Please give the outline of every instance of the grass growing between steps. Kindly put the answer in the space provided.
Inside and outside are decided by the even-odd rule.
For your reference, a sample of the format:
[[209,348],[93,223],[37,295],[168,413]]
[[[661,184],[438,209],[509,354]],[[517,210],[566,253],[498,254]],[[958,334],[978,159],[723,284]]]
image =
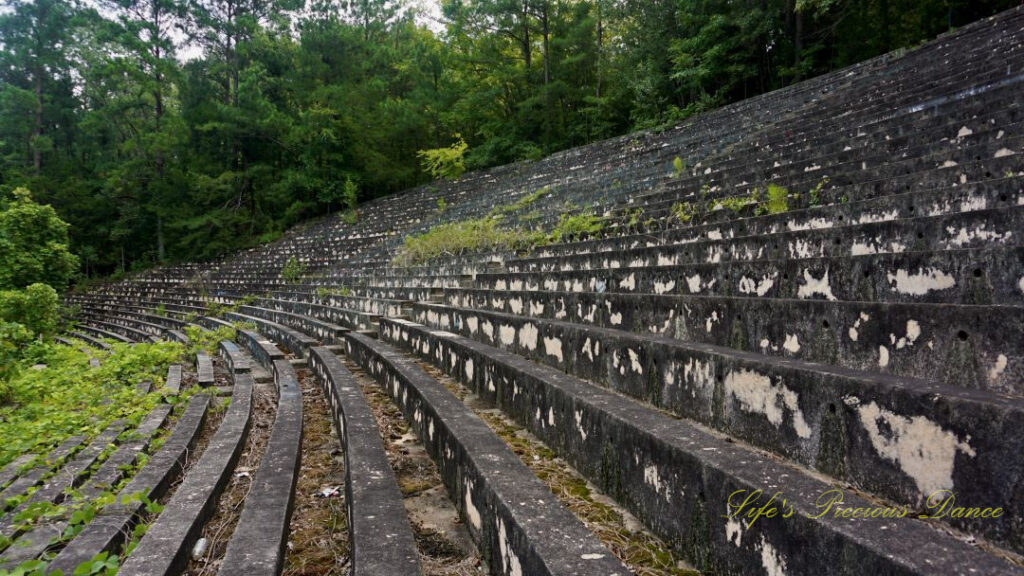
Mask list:
[[283,576],[325,576],[344,572],[350,561],[344,481],[345,475],[339,440],[333,429],[331,416],[325,397],[307,370],[299,370],[298,375],[303,395],[303,426],[301,467],[297,483],[294,507],[289,530],[289,543],[283,572]]
[[515,252],[529,250],[552,243],[568,242],[601,236],[608,224],[608,218],[585,212],[571,213],[572,208],[561,214],[558,223],[550,230],[528,230],[515,226],[502,226],[504,214],[499,208],[490,215],[480,218],[442,224],[433,227],[423,234],[406,237],[403,245],[391,263],[397,266],[415,266],[440,258],[487,250]]
[[507,417],[500,410],[481,407],[469,390],[432,365],[417,360],[420,366],[472,409],[520,458],[548,487],[564,506],[574,513],[610,550],[638,576],[696,576],[700,574],[676,556],[664,542],[644,529],[634,517],[616,505],[607,497],[599,493],[567,463],[525,429]]
[[346,366],[357,380],[377,423],[389,461],[394,471],[414,533],[424,576],[474,576],[487,573],[465,527],[460,521],[454,506],[448,498],[436,465],[402,416],[401,412],[381,386],[353,363],[343,358]]
[[[23,454],[44,454],[72,435],[80,434],[90,437],[100,432],[116,419],[126,419],[133,427],[153,409],[160,397],[159,392],[140,396],[135,387],[140,382],[150,379],[158,389],[162,384],[169,365],[180,360],[184,351],[182,344],[168,342],[131,344],[115,343],[109,351],[91,348],[81,343],[71,346],[59,344],[33,344],[15,369],[16,374],[7,384],[10,389],[10,399],[0,409],[0,467]],[[90,358],[99,359],[99,366],[90,366]]]
[[217,574],[231,536],[237,523],[247,496],[253,482],[253,478],[260,465],[270,436],[276,413],[276,401],[273,382],[256,382],[253,389],[250,429],[230,480],[219,497],[212,517],[204,524],[201,537],[207,539],[207,546],[204,554],[198,558],[191,556],[183,575],[192,576]]

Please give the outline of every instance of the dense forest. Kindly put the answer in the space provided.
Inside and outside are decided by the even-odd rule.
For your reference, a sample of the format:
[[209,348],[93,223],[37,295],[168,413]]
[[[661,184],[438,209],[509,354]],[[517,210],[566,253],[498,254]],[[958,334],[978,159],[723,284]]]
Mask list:
[[86,276],[108,275],[172,260],[203,259],[274,237],[298,220],[430,180],[421,151],[456,146],[469,170],[527,159],[638,129],[662,127],[701,111],[771,90],[898,48],[913,46],[940,33],[1017,4],[1017,0],[442,0],[439,11],[425,11],[398,0],[31,0],[13,0],[0,13],[0,203],[15,202],[14,190],[26,187],[37,202],[51,204],[70,225],[70,243]]

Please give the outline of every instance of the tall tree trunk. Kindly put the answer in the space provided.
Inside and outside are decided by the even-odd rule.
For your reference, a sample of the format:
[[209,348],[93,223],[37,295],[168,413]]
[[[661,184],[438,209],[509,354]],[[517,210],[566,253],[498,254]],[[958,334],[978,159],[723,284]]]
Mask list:
[[881,35],[882,48],[881,52],[886,53],[890,51],[891,41],[889,0],[881,0],[879,5],[881,20]]
[[157,235],[158,257],[158,262],[163,263],[165,260],[165,247],[163,227],[163,220],[162,216],[159,212],[157,215]]
[[34,76],[35,110],[33,131],[32,138],[32,159],[33,169],[35,176],[39,176],[41,172],[41,152],[39,139],[42,135],[43,113],[42,72],[41,66],[37,65]]
[[803,38],[803,14],[801,10],[797,10],[795,14],[794,53],[794,82],[799,82],[802,76],[801,71],[802,46]]
[[545,1],[542,6],[541,12],[541,16],[543,40],[543,49],[544,85],[547,86],[550,81],[550,48],[549,9],[549,4]]
[[602,68],[603,44],[603,26],[601,6],[601,2],[599,0],[596,4],[597,17],[596,20],[596,67],[595,98],[600,100],[601,96]]

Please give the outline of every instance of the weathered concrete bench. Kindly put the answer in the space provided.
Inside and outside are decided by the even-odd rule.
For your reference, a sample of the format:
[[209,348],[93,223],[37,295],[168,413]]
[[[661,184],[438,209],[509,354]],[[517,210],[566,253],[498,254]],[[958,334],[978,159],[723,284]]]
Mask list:
[[[674,419],[578,379],[538,365],[520,357],[447,333],[423,330],[417,325],[399,320],[385,320],[384,337],[434,362],[508,413],[675,546],[701,569],[737,573],[755,573],[785,564],[787,572],[803,574],[866,570],[882,573],[957,574],[976,569],[995,574],[1014,574],[1022,571],[1001,558],[984,553],[920,520],[871,518],[856,522],[820,514],[815,505],[820,495],[834,489],[833,485],[681,420]],[[758,518],[756,525],[745,521],[734,494],[748,495],[758,490],[776,494],[782,516]],[[868,508],[876,505],[847,492],[844,505]],[[754,500],[763,506],[770,496]]]
[[[1017,483],[1006,479],[1006,462],[1015,461],[1021,452],[1010,431],[1024,415],[1024,401],[984,392],[966,390],[917,379],[878,375],[662,338],[558,322],[424,306],[422,322],[528,357],[714,428],[899,501],[916,504],[933,491],[913,462],[893,455],[882,436],[890,424],[881,425],[867,415],[874,410],[892,422],[916,422],[943,437],[965,441],[963,451],[954,447],[944,455],[942,468],[950,470],[941,487],[956,490],[966,503],[1005,502],[1008,517],[1024,514],[1009,504],[1017,499],[1004,491]],[[986,528],[997,531],[999,522],[986,522]]]
[[316,377],[327,399],[345,457],[346,504],[350,521],[348,528],[353,575],[385,575],[420,573],[419,555],[397,482],[385,451],[375,419],[354,377],[330,350],[320,347],[310,348],[309,369]]
[[119,573],[128,576],[162,576],[180,573],[187,564],[192,546],[199,537],[203,524],[212,514],[218,496],[226,486],[243,447],[249,428],[253,388],[253,381],[249,374],[232,371],[234,379],[230,405],[216,432],[197,463],[191,467],[158,517],[119,569]]
[[[117,449],[93,472],[71,497],[70,505],[89,501],[98,497],[105,491],[111,490],[125,475],[125,470],[134,464],[148,448],[155,434],[163,426],[169,415],[172,408],[168,405],[158,405],[135,429],[122,434],[121,442]],[[0,556],[0,570],[12,570],[20,564],[38,557],[51,545],[55,538],[64,533],[70,519],[65,516],[54,520],[45,520],[32,527],[13,542]]]
[[302,395],[296,373],[287,359],[273,360],[272,367],[278,392],[277,414],[263,458],[255,476],[237,525],[229,543],[218,574],[231,575],[239,574],[277,576],[283,565],[295,488],[300,465],[303,422]]
[[499,573],[516,573],[536,575],[575,574],[624,574],[629,573],[578,519],[565,509],[552,494],[493,431],[450,392],[392,347],[360,334],[347,334],[349,355],[379,381],[401,410],[437,464],[444,482],[492,571]]
[[59,571],[69,575],[80,565],[91,560],[98,554],[105,551],[116,551],[131,532],[131,528],[145,510],[145,503],[134,497],[137,493],[145,496],[151,501],[156,501],[167,492],[173,479],[180,474],[185,458],[197,440],[204,421],[209,403],[209,396],[201,394],[192,397],[167,440],[158,452],[150,457],[145,465],[120,491],[116,502],[103,508],[84,529],[53,558],[47,569],[50,573]]

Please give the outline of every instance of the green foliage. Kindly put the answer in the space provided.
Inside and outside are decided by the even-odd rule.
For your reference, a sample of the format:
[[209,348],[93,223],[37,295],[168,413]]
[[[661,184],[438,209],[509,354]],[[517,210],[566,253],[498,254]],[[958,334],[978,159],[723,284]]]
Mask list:
[[423,234],[407,237],[401,250],[392,262],[399,266],[409,266],[418,265],[442,256],[451,256],[479,250],[518,250],[530,247],[543,240],[543,235],[514,229],[504,229],[499,226],[499,218],[485,217],[478,219],[442,224],[434,227]]
[[306,273],[306,262],[300,262],[295,256],[291,256],[281,270],[281,275],[283,279],[292,284],[298,283]]
[[209,355],[216,354],[218,346],[221,341],[235,341],[237,334],[237,328],[230,328],[226,326],[218,326],[216,330],[204,330],[198,326],[185,326],[184,330],[189,339],[188,352],[189,356],[194,356],[198,352],[204,352]]
[[447,201],[442,197],[437,198],[437,214],[443,214],[447,209]]
[[[152,410],[160,396],[156,392],[140,398],[135,387],[140,381],[149,380],[160,386],[170,363],[180,360],[184,348],[180,344],[168,342],[134,344],[114,343],[109,351],[89,348],[81,343],[71,346],[52,343],[36,343],[19,362],[17,373],[8,383],[9,399],[0,409],[0,461],[0,467],[22,454],[44,454],[72,434],[96,434],[116,419],[137,420]],[[90,356],[101,362],[95,367],[90,364]],[[32,368],[42,364],[42,369]]]
[[673,159],[673,175],[676,179],[682,177],[685,173],[686,167],[686,163],[681,157],[677,156]]
[[829,185],[830,179],[825,175],[809,192],[810,206],[818,206],[821,202],[821,194],[825,186]]
[[789,210],[788,199],[789,193],[786,188],[775,184],[769,184],[767,191],[767,199],[761,202],[758,206],[757,212],[762,215],[769,214],[777,214],[785,212]]
[[50,337],[56,332],[60,323],[59,298],[55,290],[47,284],[35,283],[22,290],[6,290],[0,291],[0,323],[14,323],[22,325],[35,337]]
[[[26,185],[70,224],[70,239],[55,239],[56,245],[74,247],[86,277],[120,275],[165,261],[205,259],[278,238],[290,225],[326,211],[342,210],[342,221],[354,226],[361,218],[351,191],[367,199],[422,184],[429,178],[455,178],[465,170],[536,159],[555,152],[650,127],[663,127],[704,110],[776,89],[925,39],[1017,4],[1016,0],[932,0],[855,3],[824,0],[733,2],[727,0],[527,2],[487,0],[441,2],[443,30],[434,30],[393,2],[313,2],[299,11],[294,0],[238,0],[226,11],[215,1],[174,2],[169,0],[103,1],[100,18],[92,4],[57,0],[10,0],[0,18],[0,194]],[[75,266],[61,249],[50,250],[55,265],[36,265],[47,254],[0,247],[0,266],[24,277],[0,279],[0,290],[44,282],[59,290]],[[182,59],[176,32],[187,27],[194,51]],[[622,139],[629,154],[643,144],[641,136]],[[465,135],[446,149],[449,134]]]
[[729,210],[734,213],[738,213],[745,207],[753,204],[757,204],[758,198],[758,191],[754,190],[749,196],[741,197],[743,196],[737,197],[737,196],[722,198],[716,201],[716,207],[720,206],[721,208]]
[[347,297],[352,295],[352,291],[349,287],[331,288],[321,286],[316,288],[316,293],[318,297],[323,298],[330,296],[336,296]]
[[461,136],[456,134],[457,141],[449,147],[418,151],[417,155],[421,161],[425,172],[435,179],[446,179],[455,180],[465,172],[466,168],[464,156],[468,146]]
[[606,218],[594,214],[582,213],[570,215],[563,212],[558,223],[549,236],[550,242],[569,242],[591,237],[596,237],[605,229],[607,222]]
[[697,213],[696,207],[691,203],[687,201],[674,203],[670,209],[672,216],[681,223],[690,223]]
[[68,224],[61,220],[53,208],[35,203],[27,189],[18,188],[13,191],[13,198],[0,212],[0,289],[17,289],[39,283],[48,284],[58,289],[65,288],[78,267],[78,259],[68,250]]

